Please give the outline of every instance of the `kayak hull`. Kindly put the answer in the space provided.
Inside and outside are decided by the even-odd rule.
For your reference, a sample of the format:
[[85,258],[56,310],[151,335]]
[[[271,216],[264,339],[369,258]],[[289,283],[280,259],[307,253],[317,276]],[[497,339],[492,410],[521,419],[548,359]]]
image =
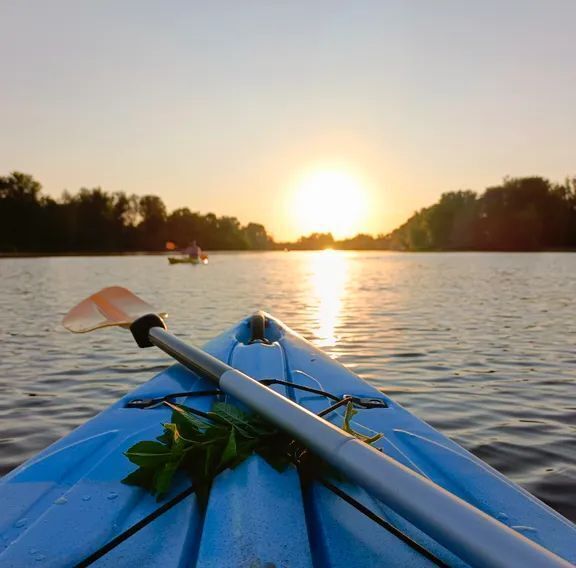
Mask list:
[[193,264],[191,265],[208,264],[208,257],[195,258],[185,257],[168,257],[169,264]]
[[[135,565],[152,566],[372,566],[380,564],[395,566],[428,566],[431,562],[319,484],[304,487],[294,467],[279,473],[258,457],[252,457],[232,471],[226,471],[216,479],[204,514],[192,495],[99,560],[97,566]],[[134,468],[122,453],[139,440],[152,439],[162,432],[162,423],[169,420],[170,410],[162,406],[145,410],[126,406],[131,400],[156,397],[178,392],[208,390],[214,385],[179,365],[173,365],[0,480],[0,565],[18,567],[37,559],[44,566],[73,566],[158,507],[157,501],[143,490],[119,482]],[[353,422],[354,429],[367,435],[380,432],[385,436],[375,445],[402,463],[526,536],[572,562],[576,562],[576,527],[570,522],[317,349],[271,317],[265,332],[270,343],[249,343],[248,321],[243,321],[209,343],[205,350],[256,379],[274,378],[328,391],[340,397],[346,394],[383,401],[387,406],[359,411]],[[390,522],[451,566],[465,566],[461,560],[354,484],[342,485],[350,495]],[[324,397],[282,386],[271,387],[316,413],[330,405]],[[204,396],[178,400],[202,410],[208,410],[215,398]],[[173,488],[169,497],[188,486],[188,480],[181,476]],[[338,425],[342,420],[340,409],[327,417]]]

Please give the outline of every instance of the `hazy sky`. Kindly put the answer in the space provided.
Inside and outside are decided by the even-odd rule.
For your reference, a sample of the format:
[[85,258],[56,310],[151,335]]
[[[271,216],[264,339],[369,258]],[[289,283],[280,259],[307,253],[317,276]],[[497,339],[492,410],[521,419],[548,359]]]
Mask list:
[[296,181],[308,170],[346,170],[368,193],[369,211],[362,228],[373,233],[391,230],[415,210],[433,202],[443,191],[467,188],[479,190],[508,176],[539,174],[558,180],[576,173],[576,0],[328,1],[230,0],[226,2],[91,0],[0,0],[0,176],[16,169],[34,174],[51,195],[83,186],[161,195],[170,210],[179,206],[264,223],[277,238],[293,238],[301,229],[289,205]]

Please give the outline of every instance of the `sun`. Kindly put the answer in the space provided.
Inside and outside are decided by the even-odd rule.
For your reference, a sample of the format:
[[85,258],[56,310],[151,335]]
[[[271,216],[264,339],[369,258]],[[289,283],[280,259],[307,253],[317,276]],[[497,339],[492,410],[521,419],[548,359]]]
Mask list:
[[361,181],[351,173],[339,170],[326,170],[313,171],[303,176],[296,185],[292,203],[293,215],[297,230],[303,235],[315,232],[331,232],[335,238],[344,238],[352,236],[362,231],[362,227],[367,211],[367,204],[366,191]]

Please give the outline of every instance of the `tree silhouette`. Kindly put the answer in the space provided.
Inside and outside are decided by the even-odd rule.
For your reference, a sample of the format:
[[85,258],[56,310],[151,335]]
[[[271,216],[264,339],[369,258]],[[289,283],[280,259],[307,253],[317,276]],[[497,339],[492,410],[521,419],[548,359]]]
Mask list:
[[534,250],[572,248],[576,247],[576,180],[567,180],[562,184],[553,184],[542,177],[506,178],[501,185],[489,188],[479,197],[470,191],[445,193],[437,203],[414,214],[405,224],[387,236],[391,248],[410,250]]
[[10,176],[0,177],[0,252],[110,252],[140,250],[147,251],[160,251],[165,249],[166,241],[173,241],[180,247],[185,247],[191,240],[197,240],[206,249],[228,249],[235,250],[272,248],[274,244],[262,224],[250,223],[244,228],[235,217],[219,217],[211,213],[203,215],[186,208],[177,209],[169,214],[161,198],[152,194],[139,197],[121,192],[109,193],[98,187],[92,189],[82,188],[75,194],[65,191],[59,201],[41,194],[41,185],[32,176],[14,171]]

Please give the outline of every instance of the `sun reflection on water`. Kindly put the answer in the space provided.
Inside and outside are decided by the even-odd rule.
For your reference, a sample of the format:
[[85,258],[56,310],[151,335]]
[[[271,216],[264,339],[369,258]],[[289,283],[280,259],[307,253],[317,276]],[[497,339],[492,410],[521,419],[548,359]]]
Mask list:
[[317,304],[317,309],[314,333],[316,337],[315,343],[321,347],[331,347],[335,346],[338,338],[337,334],[342,308],[342,302],[348,276],[348,259],[346,254],[332,250],[325,250],[310,256],[311,266],[311,280],[313,297]]

